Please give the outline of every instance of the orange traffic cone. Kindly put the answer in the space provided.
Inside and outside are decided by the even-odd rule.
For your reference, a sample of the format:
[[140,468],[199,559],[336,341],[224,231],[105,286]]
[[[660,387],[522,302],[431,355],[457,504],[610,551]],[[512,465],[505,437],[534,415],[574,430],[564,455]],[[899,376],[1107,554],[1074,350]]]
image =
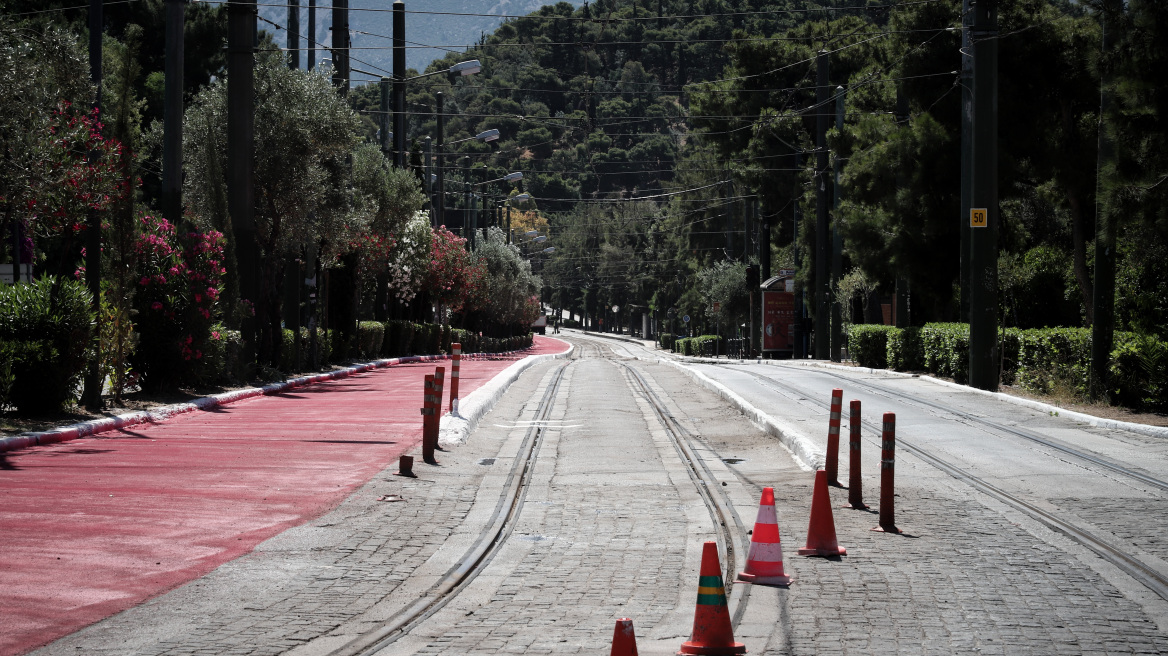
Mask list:
[[775,509],[773,487],[764,487],[755,524],[752,534],[751,544],[745,570],[737,575],[736,579],[758,585],[771,585],[788,586],[792,579],[784,574],[782,550]]
[[732,628],[723,584],[722,573],[716,543],[708,540],[704,544],[699,579],[699,584],[693,630],[690,640],[682,644],[679,654],[727,655],[746,653],[745,644],[734,642]]
[[616,620],[610,655],[611,656],[638,656],[635,635],[632,620],[629,618],[621,618]]
[[827,484],[827,474],[825,470],[821,469],[816,471],[809,527],[806,546],[798,550],[798,555],[839,556],[846,555],[846,549],[838,545],[830,499]]

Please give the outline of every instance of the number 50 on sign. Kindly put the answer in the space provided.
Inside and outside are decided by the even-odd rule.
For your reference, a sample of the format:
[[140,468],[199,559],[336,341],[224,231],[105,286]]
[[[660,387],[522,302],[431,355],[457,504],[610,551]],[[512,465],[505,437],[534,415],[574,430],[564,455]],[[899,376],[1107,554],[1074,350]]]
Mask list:
[[988,212],[986,208],[970,208],[970,228],[983,228],[988,226]]

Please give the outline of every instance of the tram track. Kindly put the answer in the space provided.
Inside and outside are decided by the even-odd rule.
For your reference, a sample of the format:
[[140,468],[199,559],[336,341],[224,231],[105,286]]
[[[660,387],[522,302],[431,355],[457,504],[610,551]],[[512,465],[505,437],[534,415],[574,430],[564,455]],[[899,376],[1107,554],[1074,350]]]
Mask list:
[[[1168,602],[1168,577],[1122,548],[1018,496],[1000,488],[960,467],[937,456],[910,440],[898,435],[896,444],[923,461],[1004,504],[1028,515],[1049,528],[1069,537],[1127,574],[1164,600]],[[765,385],[782,387],[801,396],[819,407],[830,410],[830,404],[820,400],[797,386],[749,371],[743,371]],[[1138,480],[1149,478],[1102,459],[1096,460],[1068,446],[1057,450],[1074,455],[1080,455],[1083,459],[1118,473],[1131,474]],[[921,401],[926,405],[962,416],[968,414],[937,404]],[[864,426],[879,434],[883,427],[869,420],[861,420]],[[832,376],[862,388],[867,386],[870,392],[873,387],[827,372]],[[967,418],[997,427],[996,422],[984,421],[974,415]],[[1165,485],[1162,481],[1152,478],[1155,482]]]
[[[615,360],[628,374],[630,378],[640,389],[642,397],[648,402],[662,427],[673,444],[690,477],[706,505],[725,551],[724,580],[728,585],[744,564],[747,554],[745,541],[746,529],[705,461],[694,453],[694,444],[698,438],[682,424],[652,388],[645,376],[627,363]],[[731,587],[727,601],[733,627],[737,627],[745,613],[751,586],[737,585]]]
[[[577,361],[591,357],[604,359],[604,346],[591,343],[576,351],[567,362],[556,369],[541,396],[493,513],[485,528],[460,560],[411,604],[393,615],[374,629],[361,634],[342,646],[330,652],[329,656],[370,656],[381,652],[453,601],[490,563],[505,544],[519,520],[547,428],[546,424],[556,403],[567,370]],[[745,529],[706,463],[696,455],[694,441],[698,438],[675,417],[642,374],[625,363],[614,360],[626,370],[631,391],[640,394],[652,409],[653,414],[668,435],[706,507],[727,555],[724,565],[728,584],[746,557],[744,541]],[[728,604],[733,624],[737,626],[745,612],[750,586],[729,586]]]
[[370,656],[387,647],[448,604],[482,572],[506,542],[518,521],[546,430],[544,424],[548,420],[566,371],[579,357],[573,356],[570,360],[557,368],[545,390],[536,409],[533,422],[528,428],[503,488],[503,492],[486,527],[460,560],[412,604],[392,616],[376,629],[363,633],[338,649],[329,652],[330,656]]

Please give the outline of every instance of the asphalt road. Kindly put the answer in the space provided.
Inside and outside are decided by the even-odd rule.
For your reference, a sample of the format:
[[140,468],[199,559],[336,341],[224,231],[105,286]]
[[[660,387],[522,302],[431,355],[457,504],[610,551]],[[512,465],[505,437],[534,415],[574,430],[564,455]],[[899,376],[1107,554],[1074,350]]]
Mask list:
[[[716,539],[729,575],[740,565],[762,487],[773,485],[790,589],[727,583],[736,638],[757,654],[853,653],[1163,653],[1168,651],[1168,604],[1152,587],[1165,572],[1164,519],[1157,513],[1168,474],[1162,440],[1089,427],[919,380],[774,364],[679,364],[637,344],[572,334],[574,360],[535,365],[514,383],[465,444],[443,453],[441,467],[419,468],[419,479],[401,479],[384,470],[327,514],[266,540],[249,553],[178,589],[58,641],[36,653],[233,654],[394,654],[605,653],[616,617],[632,617],[641,654],[672,654],[691,633],[701,544]],[[807,538],[813,467],[821,463],[827,435],[827,401],[834,386],[845,388],[840,479],[847,483],[847,401],[858,397],[870,422],[891,411],[897,414],[896,522],[903,534],[873,532],[879,498],[878,437],[870,425],[863,430],[863,486],[871,511],[841,509],[849,491],[832,488],[835,528],[848,556],[828,560],[794,555]],[[449,595],[435,595],[494,526],[501,527],[498,541]],[[787,428],[781,437],[727,402],[728,391]],[[1151,573],[1143,580],[1096,551],[1100,543],[1121,551]],[[509,489],[518,490],[514,504],[499,502]],[[1074,531],[1096,539],[1092,549]]]

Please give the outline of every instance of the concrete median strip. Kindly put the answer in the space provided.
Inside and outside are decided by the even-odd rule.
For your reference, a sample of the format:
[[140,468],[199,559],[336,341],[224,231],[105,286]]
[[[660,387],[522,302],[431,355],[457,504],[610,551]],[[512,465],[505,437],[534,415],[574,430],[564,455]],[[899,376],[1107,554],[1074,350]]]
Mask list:
[[[164,406],[146,411],[138,411],[95,420],[81,422],[47,431],[25,433],[0,439],[0,453],[37,446],[53,444],[129,427],[145,423],[160,423],[174,416],[198,410],[206,410],[253,397],[278,394],[294,388],[340,379],[359,373],[407,363],[443,360],[451,359],[449,355],[425,355],[385,359],[364,363],[359,363],[331,372],[300,377],[259,387],[240,389],[200,398],[190,402]],[[466,354],[462,358],[509,356],[515,352]],[[524,362],[533,358],[546,358],[555,356],[541,355],[528,357],[505,370],[505,374]],[[491,405],[502,394],[501,390],[492,398]],[[481,410],[475,420],[482,415],[487,410]],[[494,385],[494,380],[486,386]]]

